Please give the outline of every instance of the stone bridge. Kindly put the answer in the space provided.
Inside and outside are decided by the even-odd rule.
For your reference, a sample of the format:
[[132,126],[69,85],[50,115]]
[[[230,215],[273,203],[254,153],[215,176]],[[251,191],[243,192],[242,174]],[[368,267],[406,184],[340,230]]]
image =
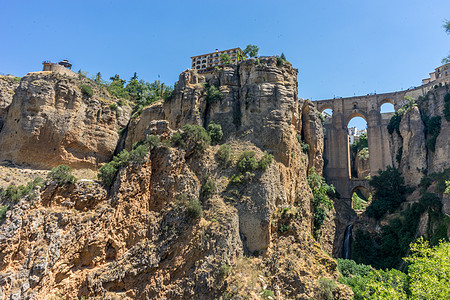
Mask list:
[[388,166],[392,165],[396,155],[391,153],[391,148],[389,134],[387,130],[387,126],[393,113],[380,113],[381,106],[385,103],[389,103],[393,104],[395,111],[406,103],[405,96],[416,98],[423,96],[434,86],[431,84],[420,86],[416,88],[398,92],[360,96],[345,98],[339,98],[315,101],[313,102],[318,110],[322,112],[326,109],[332,109],[332,114],[331,119],[327,118],[325,124],[325,143],[324,156],[326,163],[324,171],[328,183],[333,184],[343,199],[351,199],[352,194],[357,186],[369,188],[367,180],[353,179],[351,177],[349,140],[348,131],[348,124],[351,119],[355,117],[363,117],[367,123],[367,129],[369,156],[370,173],[372,176],[377,174],[380,169],[384,169]]

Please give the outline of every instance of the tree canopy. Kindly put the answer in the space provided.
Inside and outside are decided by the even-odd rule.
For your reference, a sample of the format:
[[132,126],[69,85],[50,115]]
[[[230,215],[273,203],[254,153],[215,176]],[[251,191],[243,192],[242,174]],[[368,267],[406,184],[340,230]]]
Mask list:
[[244,50],[244,54],[249,56],[252,57],[256,57],[258,56],[259,48],[258,46],[249,44]]

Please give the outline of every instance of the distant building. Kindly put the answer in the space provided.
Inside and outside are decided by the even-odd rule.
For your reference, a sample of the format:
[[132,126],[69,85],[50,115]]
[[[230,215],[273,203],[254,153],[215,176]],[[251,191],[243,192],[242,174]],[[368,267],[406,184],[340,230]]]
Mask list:
[[450,63],[448,63],[436,68],[434,72],[430,73],[430,77],[422,80],[422,83],[425,84],[431,83],[438,84],[442,83],[443,84],[449,84],[450,82]]
[[215,67],[220,67],[225,65],[220,59],[220,54],[227,54],[230,56],[230,60],[231,64],[235,64],[239,61],[239,57],[245,57],[242,50],[239,48],[230,49],[221,51],[216,50],[215,52],[196,56],[191,57],[192,61],[191,69],[196,69],[200,73],[205,73],[212,72]]
[[359,138],[362,134],[366,134],[367,133],[367,129],[358,130],[356,127],[350,127],[352,128],[348,128],[349,142],[350,145],[359,140]]
[[48,60],[44,61],[43,62],[43,71],[48,71],[63,74],[70,75],[72,76],[76,74],[71,70],[72,64],[66,59],[56,63],[54,63]]

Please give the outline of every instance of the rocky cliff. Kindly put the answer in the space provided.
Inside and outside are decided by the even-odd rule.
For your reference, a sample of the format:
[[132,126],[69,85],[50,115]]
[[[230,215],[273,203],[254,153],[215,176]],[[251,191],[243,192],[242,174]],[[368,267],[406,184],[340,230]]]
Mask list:
[[12,76],[0,76],[0,132],[2,128],[4,123],[7,112],[7,110],[11,103],[17,87],[18,87],[20,80],[20,78]]
[[[287,63],[281,64],[273,57],[258,60],[250,59],[237,65],[218,70],[208,80],[191,69],[182,73],[171,99],[153,104],[130,122],[125,141],[126,148],[155,134],[164,142],[152,146],[143,163],[132,163],[120,169],[110,190],[94,182],[81,182],[60,186],[49,184],[32,199],[23,199],[11,208],[0,228],[0,298],[42,299],[57,296],[72,299],[84,296],[90,299],[246,299],[258,299],[270,296],[279,299],[325,299],[330,292],[338,299],[351,299],[351,290],[335,282],[338,275],[335,262],[312,237],[312,193],[306,179],[308,167],[321,169],[323,145],[321,123],[314,108],[306,101],[298,100],[296,70]],[[168,142],[172,134],[186,124],[208,125],[213,121],[222,126],[224,136],[221,142],[229,145],[231,154],[227,164],[217,159],[220,146],[210,146],[203,152],[192,152],[182,147],[175,147]],[[257,160],[264,156],[264,150],[273,155],[275,160],[264,169],[258,169],[238,177],[237,161],[244,151],[253,151]],[[310,144],[309,154],[302,151],[300,140]],[[214,89],[220,91],[217,97],[211,97]],[[22,84],[34,81],[30,78]]]
[[[94,169],[111,158],[119,138],[119,130],[125,127],[128,121],[131,109],[127,107],[118,107],[108,94],[89,80],[57,73],[47,72],[36,72],[23,77],[15,93],[6,115],[4,124],[0,132],[0,160],[10,160],[19,164],[26,164],[42,168],[50,168],[60,164],[66,164],[78,168],[90,168]],[[92,93],[82,91],[82,86],[88,86]]]

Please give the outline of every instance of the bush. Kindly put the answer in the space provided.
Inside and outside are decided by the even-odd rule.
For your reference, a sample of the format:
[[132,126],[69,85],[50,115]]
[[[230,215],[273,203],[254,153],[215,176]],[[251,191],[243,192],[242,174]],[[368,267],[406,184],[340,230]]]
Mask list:
[[207,102],[211,104],[212,103],[219,101],[223,99],[223,95],[217,87],[213,85],[211,85],[208,89],[206,97]]
[[290,229],[290,225],[285,224],[281,224],[283,225],[280,225],[279,230],[282,234],[283,233],[289,230]]
[[148,151],[149,150],[147,145],[140,145],[131,151],[129,158],[130,162],[137,164],[141,164],[145,163],[147,157]]
[[422,122],[423,120],[425,126],[426,144],[429,149],[433,152],[435,151],[435,146],[437,138],[440,133],[441,127],[441,117],[439,116],[430,117],[424,113],[423,115],[422,113]]
[[42,181],[43,182],[42,178],[38,177],[31,181],[30,181],[25,185],[21,185],[17,186],[13,184],[9,185],[6,190],[0,187],[0,203],[8,203],[15,204],[21,199],[25,197],[33,198],[37,195],[34,193],[34,189],[38,186],[43,186]]
[[326,278],[320,278],[319,281],[320,291],[322,298],[320,299],[330,300],[334,300],[333,291],[336,290],[337,286],[336,282],[334,280]]
[[110,162],[106,164],[105,163],[102,167],[101,166],[97,175],[98,179],[100,180],[108,187],[112,186],[114,182],[115,177],[119,169],[115,166],[114,162]]
[[6,214],[9,208],[9,206],[7,205],[3,206],[0,206],[0,223],[4,221],[3,220],[6,218]]
[[268,166],[272,163],[273,159],[273,155],[269,154],[265,151],[263,156],[258,163],[258,168],[262,170],[266,170]]
[[185,149],[194,153],[201,153],[209,146],[211,142],[211,138],[207,132],[203,127],[196,125],[188,125],[190,124],[182,126],[182,132],[180,135],[174,134],[172,137],[172,142],[177,145],[184,147]]
[[116,103],[112,103],[112,105],[111,103],[109,107],[114,111],[117,111],[118,109],[118,105]]
[[190,217],[194,219],[202,217],[203,213],[202,205],[198,199],[190,199],[188,203],[187,204],[187,212]]
[[60,186],[66,184],[66,183],[73,184],[75,183],[77,179],[73,174],[72,176],[72,170],[69,166],[65,165],[59,165],[59,166],[52,168],[48,175],[47,176],[48,179],[56,182],[56,184]]
[[216,156],[218,160],[222,165],[226,165],[229,163],[230,159],[231,148],[230,145],[226,144],[222,144],[217,152]]
[[373,176],[369,183],[375,190],[372,203],[368,207],[366,211],[369,216],[379,220],[388,212],[394,212],[405,200],[406,188],[404,185],[404,180],[397,168],[388,166],[386,170],[380,170],[378,176]]
[[90,86],[86,85],[82,85],[81,87],[81,91],[83,95],[89,98],[93,96],[93,92]]
[[396,112],[394,114],[390,120],[390,121],[387,127],[389,133],[392,134],[395,130],[399,135],[400,133],[399,128],[401,120],[403,115],[409,111],[412,107],[416,106],[416,103],[414,99],[410,97],[406,96],[404,97],[407,102],[404,106],[403,106]]
[[221,140],[223,136],[222,128],[220,124],[217,124],[212,121],[208,126],[207,129],[207,131],[211,138],[211,143],[214,144],[218,144]]
[[209,178],[203,186],[203,195],[205,198],[209,198],[214,194],[216,193],[217,189],[216,183],[212,180],[210,179]]
[[255,152],[253,151],[245,151],[241,153],[241,154],[238,161],[237,166],[239,172],[242,173],[255,171],[258,167],[258,163],[255,158]]
[[444,97],[444,111],[443,111],[445,118],[449,123],[450,121],[450,93],[447,93]]
[[308,172],[307,180],[310,187],[312,191],[314,197],[312,203],[313,209],[314,223],[314,227],[313,232],[316,239],[318,239],[320,235],[320,231],[323,224],[326,218],[327,212],[333,208],[333,204],[331,200],[327,196],[329,190],[333,188],[326,184],[324,178],[316,173],[315,168],[311,168]]
[[159,137],[155,135],[150,135],[146,137],[145,143],[149,145],[150,149],[151,148],[157,147],[160,143],[161,141]]

